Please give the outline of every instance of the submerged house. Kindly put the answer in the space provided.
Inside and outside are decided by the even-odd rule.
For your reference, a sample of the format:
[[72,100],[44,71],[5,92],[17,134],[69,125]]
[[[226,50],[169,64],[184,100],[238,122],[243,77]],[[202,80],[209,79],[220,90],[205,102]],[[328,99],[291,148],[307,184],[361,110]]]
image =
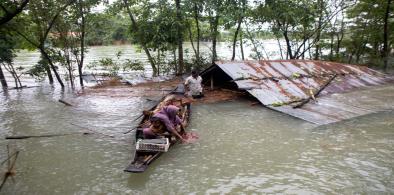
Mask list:
[[333,62],[302,60],[271,60],[267,61],[219,61],[214,65],[201,72],[205,84],[217,87],[221,87],[240,90],[245,90],[253,96],[265,106],[271,109],[282,112],[307,121],[317,124],[327,124],[387,109],[394,109],[394,104],[386,105],[387,101],[394,102],[394,95],[382,96],[373,92],[360,94],[352,94],[351,91],[360,91],[371,86],[383,85],[393,83],[394,79],[384,74],[364,66],[337,63]]

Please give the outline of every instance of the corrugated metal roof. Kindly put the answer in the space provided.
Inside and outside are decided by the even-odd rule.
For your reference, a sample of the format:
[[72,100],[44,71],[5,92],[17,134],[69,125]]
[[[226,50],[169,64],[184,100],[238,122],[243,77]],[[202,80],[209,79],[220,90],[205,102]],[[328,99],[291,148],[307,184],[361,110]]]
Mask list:
[[[228,62],[222,61],[216,62],[216,65],[232,78],[237,85],[239,89],[244,89],[259,100],[264,105],[268,107],[303,119],[318,124],[326,124],[349,118],[367,113],[364,108],[359,109],[351,106],[344,106],[342,101],[332,98],[320,98],[329,94],[346,92],[354,89],[374,85],[381,85],[392,81],[392,79],[379,72],[364,66],[360,66],[321,61],[293,60],[277,60],[275,61],[248,61],[236,62],[232,61]],[[292,105],[307,99],[318,90],[322,90],[319,96],[319,100],[326,104],[309,103],[301,108],[294,109]],[[342,107],[344,110],[337,110]]]

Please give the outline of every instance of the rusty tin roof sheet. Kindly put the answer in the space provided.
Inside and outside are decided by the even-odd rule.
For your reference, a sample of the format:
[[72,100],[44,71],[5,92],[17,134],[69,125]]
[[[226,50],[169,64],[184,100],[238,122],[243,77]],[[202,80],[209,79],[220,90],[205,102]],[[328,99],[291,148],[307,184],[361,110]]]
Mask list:
[[268,107],[303,119],[318,124],[325,124],[334,122],[360,115],[365,114],[365,112],[356,112],[354,108],[348,107],[343,109],[352,110],[354,114],[344,113],[338,110],[335,105],[340,105],[341,101],[327,100],[324,101],[331,101],[331,106],[327,108],[321,105],[315,104],[309,104],[295,110],[291,105],[308,98],[315,92],[327,84],[329,84],[320,92],[319,97],[335,93],[342,93],[357,88],[374,85],[381,85],[392,81],[392,79],[379,72],[364,66],[360,66],[321,61],[297,60],[277,60],[273,61],[245,61],[237,62],[232,61],[228,62],[222,61],[216,62],[216,65],[232,78],[239,88],[246,90],[260,101],[264,105]]

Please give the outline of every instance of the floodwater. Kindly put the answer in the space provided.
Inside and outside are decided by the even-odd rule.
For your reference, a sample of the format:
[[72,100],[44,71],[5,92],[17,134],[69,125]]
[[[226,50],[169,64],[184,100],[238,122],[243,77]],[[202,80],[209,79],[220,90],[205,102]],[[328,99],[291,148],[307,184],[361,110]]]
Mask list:
[[[104,71],[100,67],[88,69],[89,64],[97,64],[96,62],[103,58],[111,58],[117,62],[123,62],[127,59],[143,63],[145,70],[144,72],[138,71],[127,72],[125,76],[130,77],[146,77],[150,77],[152,72],[146,56],[143,52],[134,45],[112,45],[108,46],[97,46],[89,47],[84,62],[84,72],[89,73],[99,73]],[[39,61],[40,57],[40,53],[37,51],[20,50],[16,55],[14,62],[14,66],[24,68],[22,72],[25,72]],[[264,40],[261,45],[264,49],[264,57],[267,59],[279,59],[280,56],[277,41],[273,40]],[[217,47],[218,58],[227,60],[231,59],[232,54],[231,43],[223,42],[218,42]],[[211,43],[207,42],[200,42],[200,47],[201,55],[207,57],[205,58],[210,59],[209,55]],[[191,59],[194,55],[191,43],[185,41],[184,46],[185,50],[184,55],[184,59]],[[253,54],[251,45],[245,44],[244,48],[245,58],[251,60]],[[22,76],[22,85],[30,85],[34,83],[34,79],[24,74]],[[2,71],[6,74],[6,78],[10,87],[14,87],[15,86],[11,75],[5,70]],[[241,59],[240,48],[236,46],[236,54],[235,59]],[[169,54],[165,57],[169,60],[173,59],[172,54]],[[65,76],[66,72],[63,67],[59,72]],[[121,51],[120,59],[117,59],[116,54]],[[157,55],[153,51],[151,55]],[[77,75],[76,70],[75,73]]]
[[[133,133],[122,134],[137,124],[134,120],[142,110],[150,107],[154,103],[145,97],[111,96],[104,96],[93,94],[78,96],[67,88],[62,92],[59,87],[48,86],[45,82],[40,83],[24,76],[23,84],[38,87],[0,92],[0,163],[7,158],[7,144],[11,152],[20,151],[15,168],[15,177],[7,180],[0,194],[182,194],[263,194],[267,193],[304,194],[394,194],[394,109],[320,127],[284,114],[258,106],[251,106],[250,100],[244,100],[194,105],[192,109],[192,119],[188,130],[197,133],[200,138],[196,143],[176,146],[153,163],[145,173],[136,174],[122,172],[133,158],[134,146]],[[101,57],[113,57],[117,51],[123,51],[125,58],[144,59],[143,54],[135,55],[131,46],[90,47],[87,59],[87,64]],[[16,65],[28,67],[37,62],[39,53],[22,51],[15,60]],[[63,134],[65,133],[81,133],[72,135],[18,140],[5,140],[5,136],[24,135]],[[223,43],[218,56],[229,56],[231,50]],[[7,163],[0,165],[0,179],[2,180],[7,167]],[[75,106],[68,107],[58,102],[59,99],[64,99]],[[394,93],[394,89],[390,86],[382,92]],[[94,132],[94,134],[82,135],[83,132]]]
[[[0,93],[0,162],[6,158],[6,146],[9,145],[11,151],[20,151],[15,167],[16,175],[6,182],[0,194],[239,194],[285,193],[294,194],[394,194],[394,111],[390,110],[357,118],[339,123],[319,127],[287,115],[258,106],[251,106],[250,100],[233,101],[193,106],[191,123],[187,130],[198,133],[200,138],[195,144],[177,145],[152,164],[145,173],[137,174],[126,173],[122,171],[132,159],[134,143],[132,134],[122,134],[135,124],[133,121],[144,108],[150,107],[153,103],[141,97],[114,97],[87,95],[83,96],[76,96],[67,91],[63,92],[44,84],[40,87],[20,90],[11,90],[7,93]],[[5,135],[34,135],[85,132],[92,129],[97,134],[85,135],[79,134],[47,138],[33,138],[21,140],[4,140]],[[68,107],[56,101],[61,98],[66,99],[75,106]],[[4,164],[0,168],[2,176],[8,165]]]

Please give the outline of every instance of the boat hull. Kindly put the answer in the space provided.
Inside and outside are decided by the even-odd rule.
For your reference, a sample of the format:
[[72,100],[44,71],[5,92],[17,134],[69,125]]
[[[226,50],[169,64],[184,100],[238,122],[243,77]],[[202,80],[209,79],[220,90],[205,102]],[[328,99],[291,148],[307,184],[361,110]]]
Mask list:
[[[145,171],[149,166],[152,163],[161,156],[164,152],[155,152],[137,151],[135,150],[134,158],[132,162],[124,169],[125,172],[136,173],[141,173]],[[142,139],[143,139],[143,131],[144,125],[149,118],[150,117],[144,116],[139,125],[137,128],[135,135],[135,140]],[[181,113],[183,117],[182,118],[183,122],[187,125],[189,121],[190,117],[190,104],[186,104],[182,105]],[[166,96],[170,95],[174,96],[178,99],[182,99],[187,98],[182,94],[184,93],[178,93],[174,92],[169,94]],[[176,145],[176,141],[171,141],[170,140],[169,152],[175,143]],[[150,110],[154,110],[158,104],[155,106]],[[164,100],[165,98],[161,99]],[[171,140],[171,136],[170,139]]]

